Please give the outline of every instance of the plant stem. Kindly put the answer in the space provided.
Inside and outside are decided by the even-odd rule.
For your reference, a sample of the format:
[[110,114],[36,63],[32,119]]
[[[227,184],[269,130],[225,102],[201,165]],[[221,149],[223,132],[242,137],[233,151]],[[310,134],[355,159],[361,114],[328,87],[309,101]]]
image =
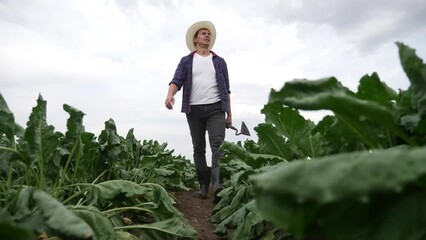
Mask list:
[[[149,209],[138,207],[122,207],[118,208],[110,209],[102,212],[109,218],[113,216],[122,212],[124,212],[130,210],[143,211],[152,213],[153,211]],[[145,204],[143,205],[150,205],[151,203],[149,202]]]

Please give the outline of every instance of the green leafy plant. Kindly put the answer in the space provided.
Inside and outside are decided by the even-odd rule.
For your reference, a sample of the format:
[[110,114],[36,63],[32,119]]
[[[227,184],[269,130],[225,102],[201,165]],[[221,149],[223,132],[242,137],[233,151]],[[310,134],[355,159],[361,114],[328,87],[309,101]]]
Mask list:
[[196,232],[184,217],[174,206],[175,202],[165,189],[189,189],[195,185],[195,176],[192,163],[181,156],[172,156],[173,151],[166,149],[167,144],[161,144],[153,140],[141,142],[135,139],[132,128],[125,138],[119,136],[112,118],[105,122],[105,128],[98,137],[84,130],[83,121],[84,113],[64,103],[64,109],[69,115],[67,122],[67,131],[63,134],[47,123],[46,114],[47,103],[40,95],[24,129],[14,122],[14,117],[0,93],[0,180],[0,212],[3,217],[0,223],[0,228],[6,236],[22,236],[22,239],[32,239],[41,234],[53,238],[58,237],[68,239],[133,239],[140,237],[147,239],[196,239]]
[[[424,239],[426,230],[424,226],[424,180],[423,161],[425,156],[426,130],[425,98],[426,84],[426,67],[412,48],[397,42],[402,66],[411,84],[407,90],[394,91],[381,81],[376,73],[362,77],[356,93],[345,87],[334,77],[317,80],[300,79],[287,82],[281,90],[272,90],[268,102],[262,110],[266,120],[255,128],[259,139],[257,143],[239,144],[226,143],[222,146],[225,153],[224,169],[234,169],[234,174],[228,178],[227,185],[237,176],[245,176],[245,181],[233,185],[233,189],[242,189],[249,185],[252,192],[242,203],[254,202],[256,207],[249,208],[262,220],[263,232],[246,232],[246,238],[280,239],[303,239],[312,237],[318,239]],[[330,110],[334,114],[326,116],[316,124],[302,117],[297,110]],[[230,224],[238,211],[211,217],[219,223],[217,231],[224,232],[238,226]],[[223,213],[232,206],[237,195],[226,192],[226,196],[217,207],[217,211]],[[252,164],[254,154],[273,156],[280,160],[273,163],[269,161],[259,161],[257,166]],[[254,219],[250,225],[256,229],[260,221]],[[233,168],[238,161],[239,168]]]

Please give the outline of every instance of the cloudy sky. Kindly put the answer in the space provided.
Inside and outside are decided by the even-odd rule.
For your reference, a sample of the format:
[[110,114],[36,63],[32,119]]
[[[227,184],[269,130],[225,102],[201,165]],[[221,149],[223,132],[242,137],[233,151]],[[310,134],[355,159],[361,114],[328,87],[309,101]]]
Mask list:
[[[409,83],[400,65],[395,41],[401,41],[416,49],[419,56],[426,60],[426,2],[422,0],[289,0],[285,1],[235,0],[89,0],[0,0],[0,92],[6,100],[18,123],[24,127],[40,93],[47,102],[47,122],[64,133],[68,116],[61,106],[65,103],[85,112],[84,123],[87,131],[99,135],[104,126],[104,122],[111,118],[115,121],[119,134],[125,136],[132,127],[138,140],[153,139],[162,143],[167,142],[170,148],[192,160],[192,147],[185,116],[180,112],[181,102],[181,93],[177,93],[175,109],[171,111],[163,107],[168,85],[181,57],[189,53],[185,43],[185,32],[192,23],[201,20],[210,20],[216,25],[217,39],[213,50],[227,61],[230,76],[234,125],[238,127],[244,120],[253,134],[249,139],[257,140],[253,128],[265,120],[260,111],[267,100],[271,88],[279,89],[288,81],[298,78],[315,79],[334,76],[346,86],[356,91],[361,76],[377,72],[382,80],[395,89],[406,89]],[[323,116],[316,112],[303,112],[304,116],[314,121],[320,120]],[[243,136],[235,137],[233,130],[227,130],[227,141],[246,140]]]

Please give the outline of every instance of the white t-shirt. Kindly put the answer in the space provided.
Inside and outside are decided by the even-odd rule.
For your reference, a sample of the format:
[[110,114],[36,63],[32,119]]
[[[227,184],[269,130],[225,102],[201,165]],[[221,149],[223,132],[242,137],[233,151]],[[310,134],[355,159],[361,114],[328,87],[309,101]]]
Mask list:
[[193,105],[208,104],[215,103],[220,101],[220,95],[218,85],[217,87],[216,74],[212,59],[212,53],[205,57],[195,53],[193,61],[193,68],[192,72],[193,76],[192,87],[191,91],[190,104]]

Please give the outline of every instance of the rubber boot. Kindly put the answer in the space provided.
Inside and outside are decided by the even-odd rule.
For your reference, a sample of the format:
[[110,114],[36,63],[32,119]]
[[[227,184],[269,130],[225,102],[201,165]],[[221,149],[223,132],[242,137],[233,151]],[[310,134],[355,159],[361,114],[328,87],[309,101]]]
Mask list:
[[222,181],[222,179],[220,173],[220,167],[213,167],[215,168],[211,168],[211,176],[214,195],[213,203],[216,204],[220,201],[221,198],[218,195],[219,192],[223,190]]
[[208,167],[203,170],[197,170],[197,177],[199,181],[200,185],[200,189],[193,194],[194,197],[202,199],[206,199],[208,195],[209,187],[210,183],[211,173],[210,167]]

